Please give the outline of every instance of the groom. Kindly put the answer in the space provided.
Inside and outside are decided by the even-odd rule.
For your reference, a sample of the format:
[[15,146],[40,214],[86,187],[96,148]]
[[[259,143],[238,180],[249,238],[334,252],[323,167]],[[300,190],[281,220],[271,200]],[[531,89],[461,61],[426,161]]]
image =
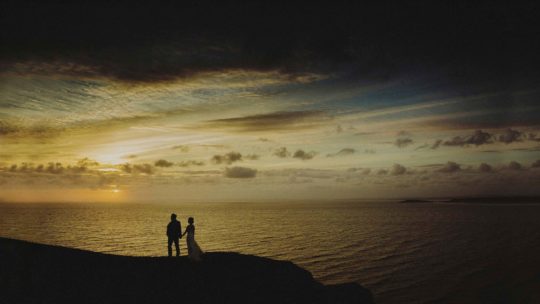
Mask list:
[[172,215],[171,213],[171,220],[169,224],[167,226],[167,232],[166,232],[168,239],[168,256],[171,257],[172,255],[172,243],[174,242],[176,250],[176,256],[180,256],[179,239],[180,238],[182,237],[181,232],[181,223],[176,219],[177,215],[173,213]]

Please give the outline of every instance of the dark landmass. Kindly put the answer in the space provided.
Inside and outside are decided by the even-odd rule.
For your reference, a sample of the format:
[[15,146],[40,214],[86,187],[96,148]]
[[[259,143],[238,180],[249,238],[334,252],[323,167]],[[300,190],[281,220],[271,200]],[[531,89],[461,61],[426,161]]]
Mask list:
[[433,203],[434,201],[418,199],[408,199],[400,201],[400,203]]
[[505,196],[503,197],[467,197],[457,198],[435,199],[408,199],[400,201],[399,203],[468,203],[475,204],[473,203],[490,204],[510,204],[515,203],[540,204],[540,197],[522,197],[518,196],[514,197],[509,197]]
[[311,273],[289,262],[235,253],[206,253],[202,262],[192,262],[186,257],[175,258],[159,257],[132,257],[111,255],[55,246],[45,245],[10,239],[0,238],[0,284],[2,288],[1,303],[191,303],[367,303],[373,303],[370,291],[355,283],[325,286],[313,279]]

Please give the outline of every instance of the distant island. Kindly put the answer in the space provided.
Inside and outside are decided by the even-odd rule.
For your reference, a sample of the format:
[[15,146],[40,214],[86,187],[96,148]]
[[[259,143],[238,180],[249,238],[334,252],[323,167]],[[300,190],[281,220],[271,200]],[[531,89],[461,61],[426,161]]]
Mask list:
[[399,201],[399,203],[471,203],[494,204],[501,204],[522,203],[535,204],[540,203],[540,197],[530,196],[517,196],[513,197],[505,196],[499,197],[472,197],[450,198],[442,198],[420,199],[407,199]]
[[207,253],[202,262],[192,262],[186,257],[175,258],[159,257],[135,257],[119,256],[61,247],[39,244],[4,238],[0,238],[0,286],[2,286],[2,303],[190,303],[308,303],[312,304],[349,303],[363,304],[373,303],[371,292],[356,283],[333,285],[324,285],[315,280],[311,273],[290,262],[274,260],[255,256],[221,252]]

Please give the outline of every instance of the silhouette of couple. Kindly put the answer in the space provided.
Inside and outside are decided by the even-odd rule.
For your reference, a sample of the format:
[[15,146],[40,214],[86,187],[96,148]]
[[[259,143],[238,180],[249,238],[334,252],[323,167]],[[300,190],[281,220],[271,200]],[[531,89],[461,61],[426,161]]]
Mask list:
[[188,220],[189,225],[186,228],[185,232],[182,235],[181,224],[177,219],[177,215],[173,213],[171,216],[171,221],[167,226],[168,248],[168,256],[171,257],[172,255],[172,243],[174,243],[176,251],[176,256],[180,256],[179,239],[187,234],[186,240],[188,251],[188,257],[193,260],[200,261],[203,252],[195,240],[195,230],[194,221],[193,217],[189,217]]

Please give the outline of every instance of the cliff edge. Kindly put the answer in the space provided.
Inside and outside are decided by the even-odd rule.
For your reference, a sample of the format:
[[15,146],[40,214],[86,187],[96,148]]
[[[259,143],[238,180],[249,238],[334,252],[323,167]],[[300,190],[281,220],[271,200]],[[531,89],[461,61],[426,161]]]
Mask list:
[[191,261],[186,257],[175,258],[159,257],[132,257],[111,255],[55,246],[45,245],[10,239],[0,238],[0,286],[2,286],[2,303],[177,303],[352,303],[364,304],[373,303],[370,291],[355,283],[325,286],[313,279],[311,273],[290,262],[234,253],[217,252],[205,254],[203,261],[196,263]]

